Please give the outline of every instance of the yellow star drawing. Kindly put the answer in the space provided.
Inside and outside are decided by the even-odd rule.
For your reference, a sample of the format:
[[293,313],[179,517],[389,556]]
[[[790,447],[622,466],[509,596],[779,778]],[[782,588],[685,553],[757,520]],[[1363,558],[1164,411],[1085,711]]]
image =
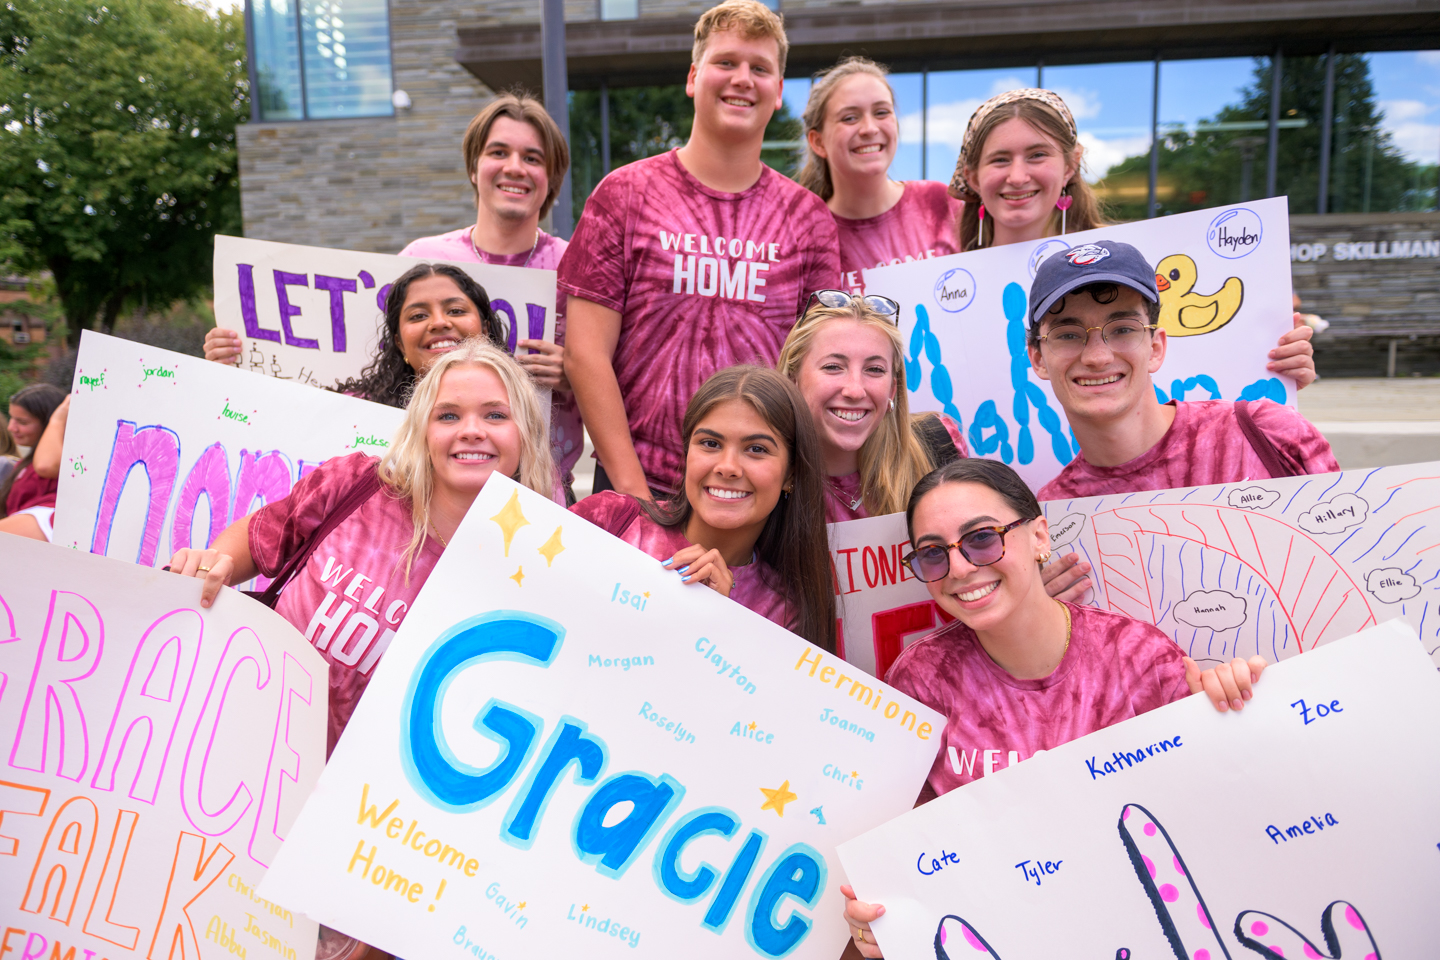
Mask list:
[[582,906],[582,912],[587,912],[588,910],[588,904],[586,904]]
[[527,901],[522,901],[517,904],[519,909],[524,909],[526,905]]
[[646,599],[648,599],[650,595],[650,591],[645,591],[642,596]]
[[512,496],[505,506],[494,516],[490,519],[495,522],[501,527],[504,537],[504,553],[507,557],[514,536],[520,527],[530,524],[524,516],[519,502],[518,491],[512,491]]
[[558,554],[566,549],[561,540],[562,527],[557,526],[556,530],[542,546],[538,548],[538,552],[547,559],[547,568],[553,564],[553,560]]
[[756,722],[752,721],[748,728],[749,730],[754,731],[757,726]]
[[523,570],[523,565],[517,568],[517,572],[508,578],[517,582],[517,586],[523,586],[523,581],[524,577]]
[[852,771],[851,776],[853,778],[858,779],[858,771]]
[[760,810],[773,809],[779,816],[783,817],[783,810],[786,803],[796,800],[798,796],[789,790],[789,781],[785,780],[779,788],[773,790],[765,788],[758,788],[767,798]]

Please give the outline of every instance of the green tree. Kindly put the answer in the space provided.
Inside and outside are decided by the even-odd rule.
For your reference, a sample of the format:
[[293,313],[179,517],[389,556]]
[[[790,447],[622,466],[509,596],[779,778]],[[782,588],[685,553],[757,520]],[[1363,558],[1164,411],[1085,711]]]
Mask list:
[[0,16],[0,258],[22,271],[49,270],[54,278],[72,342],[96,322],[109,333],[126,304],[163,304],[193,296],[209,283],[215,232],[240,232],[239,190],[234,128],[248,112],[242,13],[212,15],[178,0],[3,0]]

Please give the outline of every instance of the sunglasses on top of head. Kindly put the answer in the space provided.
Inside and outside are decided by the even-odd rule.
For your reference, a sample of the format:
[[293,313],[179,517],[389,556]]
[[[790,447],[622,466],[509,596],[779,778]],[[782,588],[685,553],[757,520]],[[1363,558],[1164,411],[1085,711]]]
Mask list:
[[797,322],[805,316],[812,304],[817,302],[822,306],[830,308],[845,308],[858,301],[862,303],[875,313],[886,318],[898,326],[900,306],[896,300],[876,295],[855,295],[839,290],[828,289],[811,292]]
[[950,572],[950,555],[952,550],[958,547],[965,560],[975,567],[991,565],[1002,559],[1005,551],[1005,536],[1010,531],[1037,518],[1022,518],[1003,526],[988,526],[972,529],[961,536],[957,542],[947,544],[927,543],[917,548],[901,559],[921,582],[931,582],[943,579]]

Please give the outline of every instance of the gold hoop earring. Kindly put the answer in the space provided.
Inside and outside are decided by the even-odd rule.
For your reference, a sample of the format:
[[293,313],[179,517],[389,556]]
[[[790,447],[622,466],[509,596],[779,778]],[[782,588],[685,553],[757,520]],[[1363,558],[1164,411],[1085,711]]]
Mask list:
[[1052,553],[1047,551],[1044,554],[1037,556],[1037,561],[1042,565],[1049,562],[1052,556]]

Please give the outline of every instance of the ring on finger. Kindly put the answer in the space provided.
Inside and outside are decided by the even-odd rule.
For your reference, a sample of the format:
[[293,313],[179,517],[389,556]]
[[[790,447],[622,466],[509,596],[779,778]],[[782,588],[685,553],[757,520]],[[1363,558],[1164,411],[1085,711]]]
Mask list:
[[205,566],[197,566],[197,572],[202,573],[207,573],[213,568]]
[[856,940],[861,943],[867,942],[865,932],[862,928],[856,928]]

